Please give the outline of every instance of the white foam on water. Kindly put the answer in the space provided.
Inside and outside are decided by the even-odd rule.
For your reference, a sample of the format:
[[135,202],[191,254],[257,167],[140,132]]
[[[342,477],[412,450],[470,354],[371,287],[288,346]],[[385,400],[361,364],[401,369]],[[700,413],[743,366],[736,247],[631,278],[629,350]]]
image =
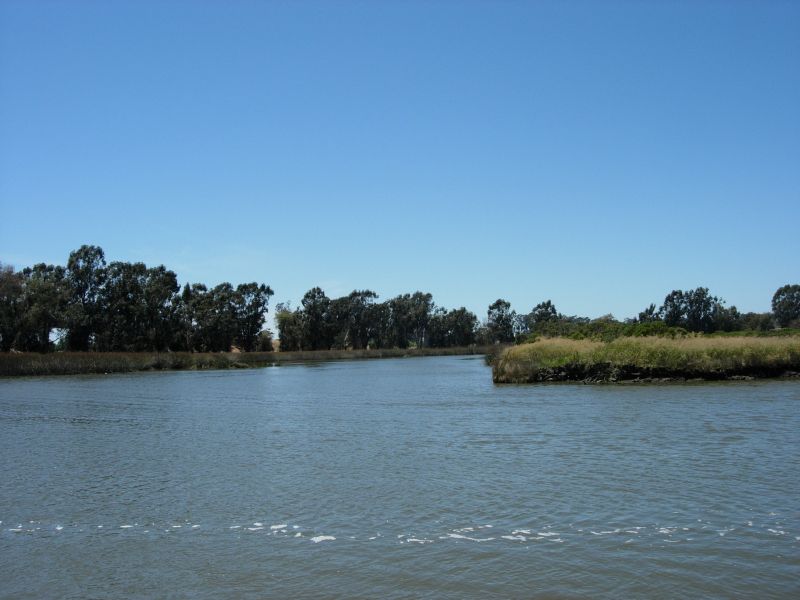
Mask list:
[[101,525],[98,525],[97,528],[102,528],[105,526]]
[[368,540],[373,540],[377,539],[377,536],[371,536],[373,537],[369,537]]
[[265,528],[262,526],[259,526],[255,527],[248,527],[247,530],[250,531],[255,531],[262,530]]
[[193,524],[195,525],[192,525],[192,529],[198,528],[201,526],[197,524]]
[[301,532],[297,532],[294,537],[296,538],[298,537],[302,537],[302,533]]
[[63,530],[63,526],[59,525],[58,525],[55,527],[56,531],[60,531]]
[[254,524],[253,522],[253,526],[258,527],[263,527],[263,523],[259,522],[255,522]]
[[466,528],[461,528],[453,529],[454,532],[462,533],[465,532],[470,532],[474,531],[474,528],[472,527],[464,527]]
[[450,533],[445,536],[441,536],[440,539],[445,539],[449,538],[454,539],[462,539],[470,541],[479,542],[484,542],[496,539],[492,537],[488,538],[475,538],[455,533]]
[[517,529],[519,530],[514,530],[512,531],[512,535],[524,534],[529,535],[530,535],[531,531],[530,529]]
[[664,534],[670,534],[674,532],[676,528],[669,528],[663,527],[658,529],[658,532]]
[[505,539],[513,541],[526,541],[527,539],[525,536],[521,535],[505,535],[500,538]]
[[767,529],[768,532],[778,535],[785,535],[786,533],[785,531],[781,530],[771,529]]
[[238,529],[242,527],[239,525],[233,525],[235,526],[230,526],[229,529]]
[[129,528],[132,528],[133,526],[134,525],[129,525],[125,524],[127,525],[122,525],[119,527],[125,529]]
[[183,526],[179,525],[172,525],[172,528],[180,528]]
[[416,538],[409,538],[404,541],[411,543],[418,543],[420,544],[433,543],[433,540]]
[[316,536],[311,538],[312,543],[318,543],[326,541],[332,541],[336,540],[336,538],[332,536],[324,535],[319,535],[321,536]]
[[559,533],[551,532],[539,532],[538,535],[544,537],[552,537],[561,535]]
[[624,542],[625,544],[629,544],[633,542],[634,541],[631,537],[631,539],[629,539]]
[[626,533],[633,534],[639,534],[638,528],[636,528],[634,529],[627,530],[623,531]]
[[748,521],[747,524],[750,528],[751,527],[753,526],[753,522],[752,521]]
[[12,528],[7,531],[16,532],[21,532],[24,530],[21,528]]
[[272,525],[270,526],[270,530],[280,530],[285,529],[289,526],[286,524],[275,524],[277,525]]
[[563,543],[564,541],[564,540],[560,538],[555,538],[557,539],[549,539],[548,541],[559,543]]
[[297,525],[293,525],[292,528],[295,529],[299,529],[299,526]]

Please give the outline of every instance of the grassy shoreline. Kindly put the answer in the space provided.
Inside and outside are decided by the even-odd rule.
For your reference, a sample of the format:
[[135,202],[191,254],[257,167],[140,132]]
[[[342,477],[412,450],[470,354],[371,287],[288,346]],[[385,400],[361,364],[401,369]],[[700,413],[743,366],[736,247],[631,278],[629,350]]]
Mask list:
[[675,381],[696,380],[729,380],[787,376],[796,378],[800,373],[800,336],[788,337],[709,337],[700,336],[675,339],[651,337],[643,338],[619,338],[610,342],[553,338],[508,348],[492,364],[494,383],[527,383],[569,381],[591,383]]
[[44,354],[30,353],[0,353],[0,377],[118,373],[144,371],[169,370],[190,370],[252,368],[295,363],[363,359],[461,355],[483,355],[498,351],[496,346],[468,346],[467,347],[354,350],[329,350],[286,352],[214,353],[166,352],[162,353],[72,352],[61,352]]

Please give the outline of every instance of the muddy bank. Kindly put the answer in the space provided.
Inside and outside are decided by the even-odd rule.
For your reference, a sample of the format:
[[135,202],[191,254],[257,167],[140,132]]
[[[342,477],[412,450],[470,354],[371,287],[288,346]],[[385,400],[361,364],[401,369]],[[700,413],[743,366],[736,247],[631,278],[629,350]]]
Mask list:
[[694,370],[681,370],[658,368],[644,368],[631,365],[594,364],[590,365],[573,364],[557,367],[547,367],[524,373],[499,372],[493,368],[493,382],[498,383],[527,383],[574,382],[587,384],[636,383],[661,383],[701,381],[744,381],[768,378],[777,378],[800,379],[800,372],[781,368],[745,368],[731,371],[721,370],[702,371]]

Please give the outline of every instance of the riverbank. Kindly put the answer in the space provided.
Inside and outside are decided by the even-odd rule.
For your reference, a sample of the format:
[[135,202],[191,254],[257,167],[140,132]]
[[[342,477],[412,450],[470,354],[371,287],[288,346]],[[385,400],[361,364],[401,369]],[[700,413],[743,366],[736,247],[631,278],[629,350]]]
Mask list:
[[497,346],[473,346],[467,347],[351,350],[329,350],[286,352],[214,353],[166,352],[162,353],[72,352],[59,352],[46,354],[30,353],[0,353],[0,376],[25,376],[111,373],[162,370],[188,370],[252,368],[294,363],[340,360],[459,355],[484,355],[499,351]]
[[800,377],[800,337],[765,338],[761,337],[741,337],[729,338],[697,336],[677,339],[651,337],[635,338],[620,338],[610,342],[556,338],[546,339],[506,349],[492,365],[494,383],[528,383],[568,381],[590,383],[682,381],[691,380],[728,380],[770,377]]

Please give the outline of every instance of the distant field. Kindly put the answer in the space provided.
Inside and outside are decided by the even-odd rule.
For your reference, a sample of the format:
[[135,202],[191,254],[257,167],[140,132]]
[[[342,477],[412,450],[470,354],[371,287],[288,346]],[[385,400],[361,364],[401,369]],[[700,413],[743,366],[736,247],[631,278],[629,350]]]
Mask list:
[[509,348],[493,363],[493,380],[497,383],[523,383],[553,381],[609,382],[618,381],[649,381],[663,379],[704,379],[713,380],[758,377],[792,376],[800,372],[800,336],[782,337],[710,337],[698,336],[674,339],[653,337],[639,338],[627,337],[608,342],[559,338],[546,339]]
[[44,354],[32,353],[0,353],[0,376],[23,376],[126,372],[154,370],[186,370],[247,368],[297,362],[425,356],[484,354],[498,351],[498,346],[466,346],[468,347],[353,350],[329,350],[286,352],[218,353],[206,353],[166,352],[162,353],[70,352],[60,352]]

